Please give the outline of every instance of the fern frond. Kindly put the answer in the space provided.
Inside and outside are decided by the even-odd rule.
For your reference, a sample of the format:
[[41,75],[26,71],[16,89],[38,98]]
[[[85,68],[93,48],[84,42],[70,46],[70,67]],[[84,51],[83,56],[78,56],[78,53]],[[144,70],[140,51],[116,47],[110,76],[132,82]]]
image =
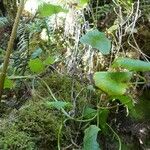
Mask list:
[[2,27],[6,25],[6,23],[7,25],[9,21],[8,20],[6,17],[0,17],[0,27]]
[[19,52],[20,51],[25,51],[28,47],[29,40],[29,36],[27,30],[27,26],[23,23],[22,22],[19,26],[17,33],[17,37],[19,40],[18,44],[17,44]]

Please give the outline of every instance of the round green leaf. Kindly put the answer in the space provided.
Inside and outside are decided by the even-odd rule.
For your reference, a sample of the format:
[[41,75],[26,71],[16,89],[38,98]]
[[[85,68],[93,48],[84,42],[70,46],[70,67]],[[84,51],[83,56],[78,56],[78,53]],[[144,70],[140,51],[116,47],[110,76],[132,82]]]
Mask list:
[[54,14],[56,14],[60,12],[66,12],[68,11],[64,9],[60,6],[54,5],[48,3],[44,3],[40,5],[38,9],[40,17],[41,16],[42,17],[46,17],[50,16]]
[[85,108],[83,112],[83,117],[87,119],[92,118],[96,115],[97,111],[97,110],[89,107],[85,107]]
[[13,81],[7,78],[5,78],[4,86],[4,90],[6,88],[12,89],[14,84],[13,85]]
[[88,5],[86,4],[90,1],[88,0],[80,0],[79,2],[79,6],[84,7],[86,5]]
[[128,87],[128,83],[132,76],[130,72],[96,72],[94,75],[94,77],[95,85],[103,91],[110,95],[121,95],[125,94],[126,90]]
[[106,37],[105,33],[101,32],[100,32],[96,29],[91,31],[90,31],[86,33],[86,34],[82,36],[80,40],[81,42],[81,43],[90,45],[91,46],[94,48],[98,49],[102,54],[106,55],[110,53],[111,47],[111,41]]
[[35,73],[39,73],[43,71],[45,67],[44,66],[43,62],[38,58],[34,59],[32,61],[32,58],[29,62],[29,67],[31,71]]

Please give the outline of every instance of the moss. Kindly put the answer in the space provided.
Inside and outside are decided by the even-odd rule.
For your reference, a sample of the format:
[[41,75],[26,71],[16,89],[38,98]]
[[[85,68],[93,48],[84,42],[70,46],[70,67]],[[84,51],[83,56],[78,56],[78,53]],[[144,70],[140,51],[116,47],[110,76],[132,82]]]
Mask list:
[[10,149],[8,150],[15,150],[13,149],[17,150],[18,149],[25,150],[23,149],[32,150],[36,147],[35,146],[34,142],[32,142],[32,138],[26,133],[22,131],[17,131],[19,130],[15,127],[17,126],[11,126],[8,130],[6,126],[6,129],[1,130],[3,129],[1,129],[0,134],[1,138],[0,139],[0,149],[6,150]]
[[47,109],[43,106],[41,101],[37,100],[38,101],[31,101],[26,104],[15,114],[15,118],[18,118],[11,121],[7,121],[4,126],[0,128],[0,148],[3,149],[14,149],[23,149],[28,150],[33,148],[34,149],[39,148],[37,149],[42,149],[47,150],[45,149],[50,149],[54,150],[57,149],[57,139],[59,128],[61,124],[63,117],[59,118],[55,111],[51,111]]
[[[81,116],[85,107],[90,105],[95,106],[96,106],[98,101],[99,101],[100,95],[101,93],[93,88],[93,90],[89,89],[89,87],[86,83],[86,81],[83,81],[84,79],[80,81],[80,80],[74,77],[72,78],[69,76],[65,75],[61,75],[57,73],[53,72],[50,76],[43,78],[43,79],[49,87],[57,99],[62,101],[69,102],[73,105],[75,100],[76,113],[76,117],[77,117]],[[48,99],[53,101],[53,98],[48,91],[44,84],[40,84],[37,89],[38,93],[43,97],[48,97],[50,98]]]
[[[34,149],[42,149],[46,150],[49,149],[53,150],[57,149],[58,132],[61,124],[66,118],[60,111],[53,109],[49,109],[43,104],[47,99],[54,101],[44,84],[37,85],[38,86],[37,90],[40,94],[45,100],[41,100],[35,96],[34,99],[27,102],[14,114],[14,119],[10,119],[14,121],[9,121],[10,116],[6,118],[7,122],[2,128],[0,126],[0,131],[1,135],[0,140],[1,145],[5,145],[8,147],[13,147],[13,149],[28,149],[29,146]],[[75,117],[81,117],[85,106],[91,105],[91,101],[95,103],[99,97],[98,95],[91,91],[86,88],[86,84],[75,79],[73,79],[67,76],[61,76],[55,73],[48,77],[42,78],[47,84],[50,88],[57,99],[62,101],[69,102],[73,105],[74,101],[73,96],[76,100],[76,104],[75,108],[71,108],[71,111],[75,109]],[[70,139],[75,137],[77,131],[75,127],[75,123],[69,120],[65,126],[62,130],[61,137],[61,148],[67,146],[71,143]],[[10,135],[7,133],[11,133],[12,139],[10,143],[8,138]],[[23,141],[24,143],[20,140],[24,138],[28,139]],[[22,143],[20,148],[17,144]],[[21,139],[18,137],[22,137]],[[72,137],[69,136],[72,135]],[[1,148],[4,149],[4,147]]]
[[[72,103],[74,97],[75,98],[79,93],[79,96],[77,98],[77,103],[84,104],[87,100],[87,95],[86,84],[82,82],[75,79],[75,78],[73,79],[70,77],[66,75],[61,75],[57,73],[53,73],[48,77],[43,78],[43,79],[52,91],[55,96],[58,100],[70,102]],[[53,99],[44,84],[42,84],[38,86],[38,89],[37,89],[41,96],[46,97],[51,97],[52,101]]]
[[[62,100],[67,100],[71,99],[72,82],[72,79],[69,77],[57,74],[58,73],[54,73],[48,77],[43,78],[43,79],[51,89],[52,91],[53,93],[54,91],[55,96],[58,96],[56,97]],[[48,90],[46,89],[44,85],[40,85],[38,90],[41,92],[39,93],[45,96],[46,96],[46,93],[48,97],[49,95]],[[78,83],[76,82],[75,84],[77,85]],[[78,88],[81,89],[81,87]]]
[[19,122],[17,122],[19,128],[20,128],[24,131],[28,133],[29,132],[33,138],[34,137],[35,137],[36,144],[40,146],[38,147],[45,145],[49,145],[49,146],[53,145],[57,146],[57,136],[60,124],[61,124],[61,120],[60,118],[58,122],[58,120],[57,115],[51,112],[44,107],[42,106],[44,105],[37,103],[33,102],[20,111],[19,116],[20,119]]

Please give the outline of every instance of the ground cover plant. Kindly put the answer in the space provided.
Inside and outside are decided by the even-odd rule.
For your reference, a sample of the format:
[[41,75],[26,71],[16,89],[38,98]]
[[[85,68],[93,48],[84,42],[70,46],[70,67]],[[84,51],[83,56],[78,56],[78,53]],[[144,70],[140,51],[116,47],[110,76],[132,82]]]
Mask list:
[[74,149],[81,150],[116,150],[141,149],[146,150],[150,148],[150,108],[150,61],[150,54],[149,50],[150,42],[150,26],[149,9],[150,2],[146,0],[129,0],[125,1],[121,0],[77,0],[73,2],[69,0],[59,0],[55,1],[49,0],[38,0],[2,1],[0,3],[0,107],[0,149],[7,150],[28,150],[32,149],[51,150],[70,150]]

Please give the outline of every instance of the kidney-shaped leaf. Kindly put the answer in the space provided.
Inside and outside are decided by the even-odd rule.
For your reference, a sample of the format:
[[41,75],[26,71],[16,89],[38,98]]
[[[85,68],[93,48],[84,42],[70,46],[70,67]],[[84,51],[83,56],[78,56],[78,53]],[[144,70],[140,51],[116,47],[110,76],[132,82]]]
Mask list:
[[62,12],[66,12],[68,11],[64,9],[60,6],[54,5],[47,3],[43,3],[39,6],[38,11],[40,16],[43,17],[47,17],[52,15],[55,14]]
[[79,6],[80,5],[82,7],[83,7],[87,4],[89,0],[80,0]]
[[85,107],[83,114],[83,117],[87,119],[92,118],[96,115],[97,111],[97,110],[89,107]]
[[96,29],[91,31],[90,31],[86,33],[86,34],[82,36],[80,40],[81,42],[81,43],[90,45],[91,46],[94,48],[98,49],[102,54],[106,55],[110,53],[111,47],[111,41],[106,37],[105,33],[101,32],[100,32]]
[[93,125],[92,125],[86,129],[85,132],[84,139],[84,143],[83,150],[100,150],[99,144],[97,142],[97,135],[100,130],[97,126]]
[[44,66],[43,62],[38,58],[34,59],[31,59],[29,62],[29,67],[31,71],[35,73],[39,73],[43,71],[45,67]]
[[121,67],[132,71],[150,71],[150,62],[147,62],[139,60],[128,58],[117,58],[114,62],[112,66],[115,68],[117,67]]
[[12,83],[14,82],[6,77],[4,83],[4,89],[7,88],[12,89],[14,84]]
[[128,83],[132,76],[132,73],[130,72],[96,72],[94,75],[94,77],[95,85],[103,91],[110,95],[121,95],[125,94],[126,90],[128,86]]

